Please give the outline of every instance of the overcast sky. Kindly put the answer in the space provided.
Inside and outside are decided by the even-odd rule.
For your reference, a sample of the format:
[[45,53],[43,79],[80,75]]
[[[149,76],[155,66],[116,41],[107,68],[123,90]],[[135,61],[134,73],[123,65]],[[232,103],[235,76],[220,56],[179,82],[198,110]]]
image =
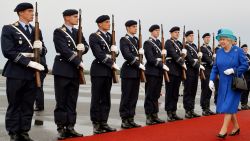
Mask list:
[[[47,59],[47,63],[52,69],[55,52],[53,41],[53,33],[54,29],[60,27],[63,23],[62,12],[66,9],[72,8],[77,9],[81,8],[83,12],[83,29],[84,35],[88,42],[89,35],[97,30],[95,19],[99,16],[105,14],[109,15],[114,14],[115,16],[115,22],[117,45],[119,45],[119,39],[126,34],[124,24],[127,20],[132,19],[136,20],[141,19],[143,40],[146,40],[149,36],[148,28],[153,24],[163,24],[165,33],[165,39],[169,38],[168,30],[174,26],[181,26],[186,25],[186,30],[192,30],[197,31],[198,28],[202,34],[206,32],[213,32],[217,33],[218,28],[230,28],[234,32],[236,36],[241,36],[242,43],[250,43],[250,27],[249,29],[250,21],[250,7],[249,9],[250,2],[247,0],[150,0],[152,1],[146,0],[37,0],[38,4],[40,27],[44,37],[44,41],[48,50]],[[19,19],[13,11],[17,4],[21,2],[30,2],[34,4],[36,2],[32,0],[23,1],[21,0],[6,0],[1,3],[0,10],[1,15],[0,26],[0,33],[3,25],[13,23]],[[89,70],[92,60],[94,59],[91,50],[84,57],[85,68]],[[0,69],[2,69],[6,61],[0,50]],[[123,61],[122,54],[118,58],[118,64],[121,68]]]

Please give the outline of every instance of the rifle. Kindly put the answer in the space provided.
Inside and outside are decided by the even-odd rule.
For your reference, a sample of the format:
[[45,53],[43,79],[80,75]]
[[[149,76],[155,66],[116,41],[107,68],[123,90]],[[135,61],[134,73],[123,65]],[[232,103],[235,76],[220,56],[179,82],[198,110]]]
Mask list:
[[[200,41],[200,33],[198,29],[198,52],[201,52]],[[201,80],[205,80],[206,78],[204,74],[204,72],[201,68],[200,70],[200,78]],[[200,65],[202,62],[201,58],[202,59],[203,58],[199,57],[198,60]]]
[[[163,29],[163,25],[161,23],[161,36],[162,34],[161,39],[161,45],[163,51],[165,49],[164,34]],[[164,70],[163,72],[164,80],[168,82],[170,82],[169,77],[167,71]],[[166,62],[166,56],[164,55],[162,55],[162,63],[165,64]]]
[[[37,2],[36,2],[35,19],[35,41],[41,40],[40,39],[40,32],[38,19],[38,15]],[[41,71],[35,70],[35,77],[36,85],[39,89],[41,87],[41,83],[40,72]],[[39,48],[35,48],[33,49],[34,55],[34,61],[38,63],[40,63],[40,50]]]
[[[213,54],[216,54],[215,49],[215,36],[213,32],[213,43],[212,41]],[[212,59],[215,60],[215,58]]]
[[[183,49],[187,48],[186,47],[185,34],[185,26],[184,24],[183,35],[183,39],[182,41]],[[185,68],[182,68],[182,80],[186,80],[186,72]],[[185,54],[181,54],[182,59],[185,60]],[[185,63],[185,62],[184,61],[184,63]]]
[[[141,27],[141,23],[139,19],[139,44],[138,49],[142,48],[142,42]],[[146,82],[146,78],[145,75],[144,70],[140,69],[140,76],[141,82]],[[139,61],[142,65],[143,63],[143,55],[139,54],[138,53],[139,57],[138,55]]]
[[[112,45],[116,45],[115,37],[115,33],[114,26],[115,26],[114,19],[114,15],[112,15]],[[118,79],[116,68],[115,70],[113,67],[112,71],[113,83],[118,83],[119,82]],[[111,53],[111,57],[114,63],[115,61],[116,63],[116,54],[113,50]]]
[[239,47],[241,47],[241,38],[239,36]]
[[[82,12],[80,8],[79,11],[79,19],[78,30],[77,34],[78,40],[77,38],[78,44],[81,44],[82,42],[82,35],[83,37],[82,32],[82,24],[81,26],[82,22],[82,18],[81,16]],[[80,67],[79,68],[79,84],[86,84],[86,82],[84,74],[84,69]],[[77,50],[77,56],[82,60],[83,51],[79,50]]]

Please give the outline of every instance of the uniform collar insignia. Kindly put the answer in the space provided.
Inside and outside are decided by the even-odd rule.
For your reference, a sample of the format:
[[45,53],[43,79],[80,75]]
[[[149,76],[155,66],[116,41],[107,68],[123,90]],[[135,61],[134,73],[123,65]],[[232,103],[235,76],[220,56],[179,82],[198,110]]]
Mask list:
[[16,26],[19,26],[19,22],[16,22],[12,25]]
[[66,32],[66,27],[62,27],[61,29]]
[[95,33],[98,35],[101,35],[101,32],[99,31]]
[[125,36],[128,40],[130,36],[128,35]]

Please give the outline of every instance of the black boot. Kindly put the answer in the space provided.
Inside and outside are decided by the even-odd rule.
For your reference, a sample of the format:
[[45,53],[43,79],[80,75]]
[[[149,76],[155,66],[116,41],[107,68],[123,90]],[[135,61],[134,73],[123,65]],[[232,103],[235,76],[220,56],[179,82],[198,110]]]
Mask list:
[[10,141],[20,141],[20,138],[18,134],[9,134],[10,138]]
[[115,128],[111,128],[106,122],[101,122],[101,128],[107,132],[113,132],[117,130]]
[[241,110],[249,110],[250,108],[247,104],[242,104],[241,106]]
[[21,132],[19,136],[20,140],[21,141],[33,141],[29,136],[28,132],[22,132],[22,134]]
[[191,112],[194,118],[199,117],[201,116],[193,111],[195,110],[193,110],[191,111]]
[[101,127],[101,123],[99,122],[93,122],[93,134],[100,134],[105,133],[105,129],[104,131]]
[[186,111],[185,116],[185,118],[189,119],[193,118],[193,116],[192,111]]
[[128,119],[129,123],[134,127],[132,128],[137,128],[142,126],[134,122],[134,118],[130,118]]
[[153,114],[152,117],[153,115],[153,120],[157,123],[159,124],[164,123],[165,123],[165,121],[159,118],[157,114]]
[[58,126],[57,131],[58,131],[58,135],[57,139],[59,140],[63,140],[67,138],[66,133],[66,129],[65,131],[64,126]]
[[167,111],[168,118],[167,119],[168,122],[172,122],[176,120],[175,119],[173,116],[172,111]]
[[176,113],[176,111],[175,111],[173,112],[172,113],[172,117],[176,120],[183,120],[183,118],[179,117]]
[[123,118],[125,119],[122,119],[121,128],[125,129],[129,129],[134,127],[130,124],[128,119],[127,118]]
[[204,109],[202,113],[202,116],[210,116],[211,115],[208,109]]
[[154,125],[158,123],[156,122],[155,122],[152,115],[146,115],[146,125]]
[[66,129],[67,138],[68,137],[82,137],[83,135],[84,134],[77,133],[74,128],[73,126],[68,126]]
[[217,114],[209,109],[210,116],[211,115],[215,115]]

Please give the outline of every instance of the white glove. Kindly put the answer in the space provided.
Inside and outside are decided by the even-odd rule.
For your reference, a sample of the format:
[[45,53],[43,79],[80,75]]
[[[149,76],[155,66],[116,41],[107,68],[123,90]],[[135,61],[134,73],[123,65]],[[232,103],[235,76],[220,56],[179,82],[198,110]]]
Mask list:
[[117,69],[115,70],[120,70],[119,66],[115,63],[113,63],[112,68]]
[[169,69],[164,63],[163,68],[165,71],[169,71]]
[[119,51],[117,46],[116,45],[112,45],[111,47],[111,51],[115,52],[117,55]]
[[166,55],[167,53],[166,49],[163,49],[161,53],[162,55]]
[[142,55],[144,54],[144,49],[142,48],[139,49],[139,54]]
[[45,69],[44,66],[39,63],[32,61],[30,61],[28,65],[28,67],[30,67],[40,71],[43,71]]
[[40,48],[38,49],[42,50],[42,42],[39,40],[35,41],[34,40],[33,48]]
[[213,54],[213,58],[216,58],[216,54]]
[[145,71],[145,67],[142,63],[141,65],[140,63],[139,68]]
[[197,56],[200,58],[202,58],[203,55],[202,52],[198,52]]
[[85,47],[84,44],[77,44],[77,47],[76,47],[78,51],[80,51],[84,52],[85,51]]
[[233,74],[234,72],[235,71],[231,68],[226,70],[225,69],[224,74],[229,75]]
[[137,61],[138,59],[139,61],[139,57],[135,57]]
[[248,69],[249,71],[250,69],[250,65]]
[[79,65],[81,68],[84,68],[84,65],[82,61]]
[[214,92],[215,90],[214,82],[211,80],[209,82],[209,86],[210,90]]
[[183,54],[186,56],[187,54],[187,50],[186,49],[182,49],[181,52]]
[[203,65],[200,65],[200,66],[199,70],[203,70],[204,72],[205,69]]
[[185,62],[182,66],[186,71],[187,69]]

